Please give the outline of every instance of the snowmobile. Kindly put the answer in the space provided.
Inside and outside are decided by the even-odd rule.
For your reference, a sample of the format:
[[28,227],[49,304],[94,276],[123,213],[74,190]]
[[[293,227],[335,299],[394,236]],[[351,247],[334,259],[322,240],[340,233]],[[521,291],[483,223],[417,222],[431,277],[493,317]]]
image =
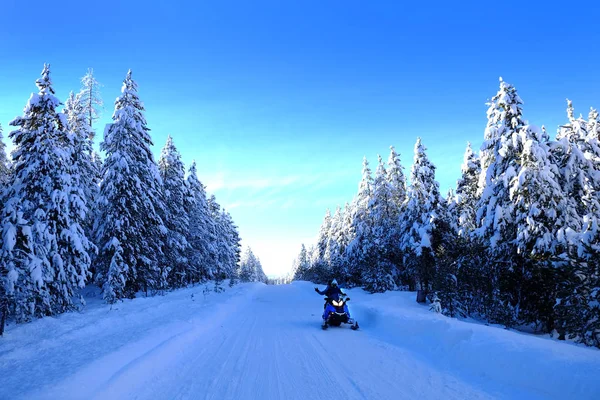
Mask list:
[[338,299],[334,299],[327,297],[325,299],[325,309],[327,309],[328,305],[331,305],[329,313],[327,318],[322,325],[322,329],[324,330],[328,328],[328,326],[334,326],[339,327],[342,323],[347,324],[351,324],[351,329],[356,331],[359,327],[358,322],[350,318],[348,314],[345,309],[346,304],[350,299],[347,295],[343,294]]

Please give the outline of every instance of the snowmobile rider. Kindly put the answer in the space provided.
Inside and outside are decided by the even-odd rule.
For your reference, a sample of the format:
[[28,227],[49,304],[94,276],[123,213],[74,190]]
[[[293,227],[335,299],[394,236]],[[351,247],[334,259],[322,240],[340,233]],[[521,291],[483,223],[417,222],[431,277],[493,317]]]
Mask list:
[[[347,296],[339,287],[336,279],[332,279],[328,285],[325,290],[321,291],[315,286],[315,290],[319,295],[324,295],[329,299],[338,301],[341,295]],[[334,312],[336,311],[332,304],[328,301],[325,306],[325,308],[322,319],[326,322],[330,312]],[[352,319],[348,308],[347,303],[344,303],[344,311],[348,316],[349,323],[353,323],[353,319]]]

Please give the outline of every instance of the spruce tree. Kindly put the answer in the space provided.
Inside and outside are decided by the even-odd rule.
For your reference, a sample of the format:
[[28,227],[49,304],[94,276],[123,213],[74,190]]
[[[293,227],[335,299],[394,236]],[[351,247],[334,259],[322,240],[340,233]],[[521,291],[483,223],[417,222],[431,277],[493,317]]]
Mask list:
[[372,198],[373,182],[372,173],[367,160],[365,156],[363,159],[362,178],[359,184],[359,189],[352,208],[353,213],[352,218],[352,229],[354,233],[354,237],[346,249],[346,257],[348,264],[349,281],[350,285],[362,285],[362,272],[370,261],[368,258],[372,253],[370,249],[372,245],[372,230],[371,221],[369,218],[369,204]]
[[483,240],[490,261],[486,267],[491,269],[491,277],[492,289],[486,301],[490,319],[494,322],[499,322],[511,327],[516,321],[517,307],[519,296],[522,271],[517,267],[523,264],[523,257],[518,254],[515,242],[518,227],[515,223],[515,207],[511,200],[510,182],[518,176],[520,151],[511,140],[526,126],[522,116],[522,101],[513,86],[501,80],[499,91],[489,104],[488,113],[488,122],[481,151],[481,164],[482,170],[478,191],[481,196],[478,203],[477,219],[479,223],[476,233]]
[[414,161],[411,171],[410,185],[408,189],[406,205],[402,220],[402,246],[405,256],[405,263],[410,281],[406,283],[411,286],[416,285],[418,289],[428,291],[435,275],[434,240],[434,231],[436,230],[439,218],[439,210],[441,197],[439,191],[439,185],[435,179],[435,167],[429,160],[425,152],[426,148],[418,137],[414,150]]
[[470,141],[465,151],[463,162],[461,167],[462,175],[458,181],[455,195],[456,203],[456,211],[458,234],[463,237],[468,237],[478,226],[476,217],[478,197],[477,195],[478,183],[481,172],[480,160],[472,150]]
[[395,150],[393,146],[390,146],[390,154],[388,159],[387,178],[391,192],[391,201],[390,214],[391,224],[389,228],[389,232],[390,244],[387,250],[389,260],[392,264],[394,269],[393,273],[396,285],[400,285],[400,275],[403,268],[403,256],[400,245],[401,241],[401,227],[400,222],[406,199],[406,178],[404,174],[404,167],[401,163],[400,156]]
[[216,244],[216,229],[214,219],[211,217],[204,185],[199,180],[197,174],[196,162],[194,161],[190,167],[186,180],[187,194],[185,204],[186,212],[189,217],[189,231],[187,235],[187,240],[190,245],[188,249],[188,275],[190,284],[204,281],[210,278],[211,274],[215,267],[217,261]]
[[369,216],[372,229],[371,244],[367,258],[369,262],[364,268],[362,272],[362,280],[367,290],[371,292],[382,292],[393,289],[395,285],[393,277],[394,271],[394,266],[392,263],[392,254],[388,251],[396,245],[394,241],[395,237],[390,235],[397,219],[398,215],[393,195],[392,185],[387,181],[388,176],[382,159],[380,155],[378,158],[378,166],[375,174],[372,197],[369,203]]
[[133,298],[137,291],[143,291],[164,289],[167,285],[166,280],[169,270],[161,265],[163,243],[167,230],[158,212],[164,208],[160,175],[151,151],[152,142],[144,115],[144,107],[139,98],[137,86],[129,71],[123,83],[121,94],[116,100],[112,123],[107,127],[101,148],[106,154],[103,170],[98,204],[99,208],[95,228],[99,252],[97,263],[97,280],[102,286],[105,300],[111,303],[125,297]]
[[162,216],[168,231],[165,243],[165,264],[170,267],[169,283],[171,287],[182,287],[189,281],[188,272],[188,250],[189,246],[186,236],[190,229],[189,216],[185,209],[186,196],[188,195],[185,180],[185,169],[179,153],[169,134],[166,144],[162,150],[158,165],[163,185],[163,197],[166,206]]
[[64,113],[66,114],[69,125],[69,137],[74,150],[72,153],[72,163],[78,172],[76,176],[78,180],[74,182],[74,186],[82,190],[82,197],[85,201],[88,209],[83,225],[86,236],[92,239],[93,235],[93,226],[95,205],[99,191],[100,176],[95,155],[92,145],[93,132],[87,121],[87,118],[80,94],[76,95],[71,92],[65,104]]
[[80,224],[86,213],[85,201],[77,187],[76,169],[72,163],[74,149],[68,134],[69,128],[66,116],[56,110],[61,102],[56,98],[50,77],[50,66],[45,64],[41,78],[36,81],[39,92],[31,95],[22,115],[10,123],[18,128],[9,134],[16,147],[13,153],[14,173],[11,185],[7,188],[3,213],[3,241],[2,260],[6,267],[6,294],[14,304],[15,316],[18,321],[25,321],[35,317],[60,313],[73,308],[73,298],[77,289],[83,287],[89,274],[90,259],[89,253],[93,248],[87,239]]
[[267,283],[267,278],[263,270],[259,259],[255,256],[250,247],[248,246],[242,255],[240,263],[239,272],[240,280],[244,282],[260,282]]
[[[78,96],[80,99],[83,110],[84,117],[89,127],[92,128],[94,122],[100,118],[100,111],[104,104],[100,92],[101,84],[96,80],[92,69],[90,68],[86,74],[81,79],[82,87]],[[91,141],[94,137],[94,131],[91,129],[89,131]]]
[[331,213],[329,209],[327,209],[320,229],[317,241],[317,245],[318,257],[321,262],[325,262],[326,256],[326,252],[327,244],[329,240],[329,235],[331,227]]
[[301,250],[296,260],[296,268],[292,276],[292,280],[304,280],[307,273],[310,268],[310,264],[309,255],[307,250],[304,244],[302,244]]
[[1,123],[0,126],[0,198],[2,193],[2,192],[6,187],[9,183],[11,178],[10,164],[6,152],[6,146],[3,140],[3,131]]
[[338,206],[331,220],[331,224],[326,245],[325,260],[329,268],[331,274],[339,281],[345,281],[346,277],[344,272],[343,255],[344,250],[343,243],[344,240],[343,235],[343,216],[342,209]]

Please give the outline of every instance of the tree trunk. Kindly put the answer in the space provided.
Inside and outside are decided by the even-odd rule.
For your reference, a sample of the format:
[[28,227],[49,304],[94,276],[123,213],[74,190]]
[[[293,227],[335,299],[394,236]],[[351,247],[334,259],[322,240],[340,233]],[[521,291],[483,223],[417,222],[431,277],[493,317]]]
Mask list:
[[417,292],[417,302],[420,303],[426,303],[427,291],[428,290],[424,290],[420,289]]
[[0,336],[3,336],[6,318],[6,314],[8,313],[8,310],[6,298],[5,299],[4,297],[0,299]]

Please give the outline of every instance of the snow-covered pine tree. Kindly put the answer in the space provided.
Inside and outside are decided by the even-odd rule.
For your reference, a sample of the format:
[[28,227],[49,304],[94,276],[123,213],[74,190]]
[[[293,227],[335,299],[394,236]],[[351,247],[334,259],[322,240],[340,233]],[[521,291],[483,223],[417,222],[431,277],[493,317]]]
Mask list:
[[590,346],[600,347],[600,220],[591,214],[585,216],[583,222],[584,230],[580,238],[579,245],[571,251],[568,267],[560,269],[560,277],[556,304],[554,308],[556,313],[556,328],[560,335],[560,339],[567,337]]
[[326,256],[327,243],[329,239],[329,235],[332,219],[330,210],[327,209],[320,228],[315,249],[314,247],[313,257],[310,270],[306,276],[306,280],[317,282],[323,282],[329,279],[330,272],[328,263],[325,258]]
[[403,211],[404,204],[406,199],[406,178],[404,174],[404,167],[401,163],[400,156],[395,150],[394,146],[390,146],[390,154],[388,159],[387,176],[387,180],[390,186],[392,203],[392,207],[390,209],[392,222],[389,233],[390,239],[390,246],[387,250],[389,259],[394,267],[393,273],[396,285],[400,285],[400,272],[403,268],[403,257],[400,245],[401,241],[401,234],[400,217]]
[[263,270],[259,259],[255,256],[250,247],[247,247],[242,255],[240,263],[239,272],[239,277],[242,282],[260,282],[267,283],[267,278]]
[[585,144],[584,154],[586,158],[591,160],[590,170],[588,171],[589,183],[584,187],[586,188],[584,202],[587,206],[586,215],[593,215],[600,219],[600,115],[597,110],[592,108],[589,114],[587,123],[588,133],[586,137]]
[[580,232],[583,215],[587,214],[587,209],[595,206],[589,202],[594,202],[594,197],[585,196],[593,190],[590,173],[593,169],[593,162],[586,157],[586,140],[588,135],[587,122],[582,118],[575,118],[572,102],[567,99],[567,112],[569,123],[561,127],[557,135],[557,141],[551,147],[551,160],[560,168],[560,185],[566,196],[570,209],[575,209],[577,216],[566,221],[571,229]]
[[[4,142],[3,139],[3,133],[2,126],[0,123],[0,204],[3,205],[5,201],[3,196],[5,190],[11,179],[9,165]],[[8,275],[8,269],[5,263],[0,263],[0,336],[2,336],[4,331],[4,327],[8,312],[8,302],[9,302],[6,290],[7,279]],[[2,257],[2,253],[0,249],[0,260]]]
[[438,312],[454,317],[459,315],[463,317],[469,315],[469,308],[465,291],[470,288],[466,283],[468,282],[465,269],[470,241],[468,237],[458,235],[459,225],[457,196],[449,189],[445,202],[440,202],[435,233],[433,241],[440,243],[434,250],[437,268],[432,287],[434,291],[431,300],[439,310]]
[[341,282],[345,280],[343,255],[344,251],[343,242],[343,219],[344,217],[341,208],[338,206],[331,220],[331,224],[329,232],[327,236],[328,237],[325,254],[325,261],[329,267],[330,272],[337,280]]
[[367,258],[371,253],[370,248],[372,245],[372,230],[371,221],[369,217],[369,203],[372,197],[373,183],[372,172],[365,156],[363,160],[362,176],[357,195],[354,200],[352,208],[353,213],[352,218],[352,229],[354,233],[354,237],[346,249],[346,253],[345,257],[348,263],[349,284],[357,286],[362,285],[362,272],[368,262]]
[[9,134],[15,145],[13,153],[14,177],[7,190],[3,213],[3,238],[2,263],[7,265],[6,285],[7,294],[14,305],[15,316],[18,321],[25,321],[35,317],[59,313],[73,308],[73,298],[77,289],[83,287],[89,274],[90,258],[88,252],[92,248],[79,223],[85,216],[86,208],[78,188],[73,186],[77,180],[72,160],[74,150],[68,135],[68,124],[66,116],[56,110],[61,103],[55,95],[50,76],[50,67],[45,63],[41,78],[35,82],[40,92],[31,95],[22,116],[12,121],[11,125],[19,128]]
[[216,290],[223,279],[230,278],[236,275],[240,258],[240,244],[241,240],[237,228],[232,219],[229,213],[221,209],[221,207],[217,202],[215,196],[212,194],[208,201],[208,207],[209,213],[214,222],[214,235],[215,241],[214,245],[216,258],[214,268],[211,272],[210,277],[215,280]]
[[99,249],[99,256],[97,260],[97,280],[103,288],[105,300],[111,303],[125,297],[133,298],[137,291],[159,290],[165,288],[168,270],[160,264],[166,230],[158,211],[164,208],[161,177],[151,151],[152,142],[144,115],[144,107],[138,96],[137,83],[133,80],[129,71],[123,83],[122,93],[116,100],[112,123],[107,126],[101,148],[106,154],[103,170],[98,205],[99,211],[95,225],[96,236]]
[[166,143],[162,150],[158,165],[162,181],[163,197],[166,206],[161,216],[168,231],[165,243],[165,265],[169,266],[170,272],[168,280],[171,287],[181,287],[189,282],[188,271],[189,261],[187,257],[189,253],[189,244],[186,238],[190,228],[189,215],[185,209],[186,196],[188,195],[185,180],[185,169],[179,153],[169,134]]
[[10,172],[11,174],[10,168],[10,164],[6,152],[6,146],[3,140],[3,129],[0,123],[0,197],[1,199],[2,192],[6,187],[9,183],[11,179]]
[[409,285],[413,291],[415,287],[421,290],[428,291],[435,276],[435,266],[434,249],[439,243],[433,241],[439,218],[439,210],[441,198],[439,190],[439,185],[435,179],[435,167],[430,161],[425,153],[426,149],[418,137],[414,149],[414,161],[411,171],[410,185],[407,192],[407,198],[402,217],[402,248],[405,255],[406,274],[409,281],[403,283]]
[[592,108],[586,125],[587,135],[582,143],[579,135],[571,131],[582,132],[576,127],[583,124],[581,117],[576,123],[564,128],[578,139],[579,147],[587,163],[583,163],[582,170],[578,171],[580,178],[578,185],[581,189],[584,215],[582,221],[582,232],[575,245],[571,249],[568,262],[560,263],[560,275],[556,306],[556,328],[562,338],[568,337],[584,344],[600,347],[600,244],[600,211],[597,206],[600,181],[600,125],[598,119],[598,112]]
[[392,202],[398,210],[400,210],[406,198],[406,179],[403,171],[404,169],[401,163],[400,156],[395,150],[394,146],[390,146],[390,153],[387,164],[388,164],[387,171],[387,181],[390,187]]
[[327,244],[329,240],[329,235],[331,227],[332,218],[331,217],[331,213],[329,209],[327,209],[322,223],[320,229],[317,241],[317,245],[318,257],[320,261],[325,262]]
[[512,142],[519,151],[519,168],[517,174],[509,183],[509,194],[515,210],[516,237],[512,239],[517,248],[517,252],[525,258],[516,269],[521,269],[516,285],[517,293],[516,315],[523,323],[542,323],[547,332],[552,331],[554,322],[553,308],[556,297],[556,279],[552,261],[567,249],[567,237],[572,236],[569,231],[569,220],[577,217],[575,210],[570,208],[565,195],[559,184],[559,171],[556,165],[551,162],[548,144],[542,140],[540,131],[534,126],[525,126],[513,136]]
[[253,282],[257,281],[256,271],[254,266],[255,262],[255,257],[249,245],[242,254],[238,275],[241,282]]
[[[237,273],[238,266],[241,259],[241,240],[237,226],[234,222],[229,212],[223,209],[222,216],[222,223],[224,224],[225,240],[227,244],[226,267],[225,274],[226,272],[226,278],[232,279]],[[266,276],[264,280],[266,283]]]
[[304,244],[302,244],[301,250],[296,260],[296,268],[292,277],[293,280],[304,280],[307,273],[310,268],[310,264],[309,255],[306,248]]
[[92,144],[93,132],[87,121],[86,113],[81,100],[80,94],[76,95],[71,92],[65,104],[64,113],[66,114],[69,125],[69,136],[74,150],[72,153],[72,163],[78,173],[76,174],[77,180],[72,186],[82,189],[81,197],[85,200],[88,210],[85,221],[82,223],[86,237],[93,238],[93,226],[95,206],[99,191],[100,175],[95,157]]
[[216,249],[216,231],[215,222],[210,213],[208,206],[208,202],[204,185],[198,180],[196,162],[194,161],[190,167],[186,181],[188,195],[186,198],[186,211],[189,217],[189,231],[187,236],[187,240],[190,245],[189,252],[187,256],[189,261],[188,270],[188,275],[191,283],[201,282],[209,279],[216,265],[217,256]]
[[[103,101],[101,97],[100,90],[101,84],[96,80],[91,67],[86,74],[81,79],[82,87],[79,94],[85,117],[85,119],[91,129],[94,122],[100,118],[100,109],[103,108]],[[94,131],[90,129],[90,140],[92,140],[94,136]]]
[[490,102],[487,114],[488,120],[484,142],[481,149],[481,165],[482,171],[479,182],[478,192],[481,196],[477,208],[477,220],[479,224],[476,233],[482,240],[487,250],[489,261],[485,267],[491,270],[489,296],[485,301],[487,309],[487,316],[494,322],[498,322],[510,326],[515,323],[518,290],[513,290],[522,277],[516,271],[523,261],[517,250],[515,243],[517,226],[515,222],[515,206],[511,200],[510,189],[510,182],[518,176],[520,156],[520,150],[514,147],[512,140],[525,125],[522,115],[522,102],[514,86],[500,80],[500,89]]
[[468,238],[478,225],[476,218],[478,197],[477,193],[478,189],[478,183],[481,172],[481,167],[479,158],[472,150],[470,141],[465,151],[463,162],[461,168],[462,176],[458,181],[455,196],[455,200],[458,234],[462,237]]
[[372,228],[372,244],[369,249],[370,253],[366,258],[370,261],[365,266],[362,272],[362,280],[366,290],[373,292],[383,292],[393,289],[395,285],[393,274],[395,273],[395,266],[392,261],[392,254],[388,251],[398,245],[394,240],[396,236],[391,235],[398,216],[395,200],[399,200],[397,190],[393,190],[388,180],[389,175],[386,171],[382,158],[379,156],[373,184],[373,192],[368,206],[369,208],[368,214]]

